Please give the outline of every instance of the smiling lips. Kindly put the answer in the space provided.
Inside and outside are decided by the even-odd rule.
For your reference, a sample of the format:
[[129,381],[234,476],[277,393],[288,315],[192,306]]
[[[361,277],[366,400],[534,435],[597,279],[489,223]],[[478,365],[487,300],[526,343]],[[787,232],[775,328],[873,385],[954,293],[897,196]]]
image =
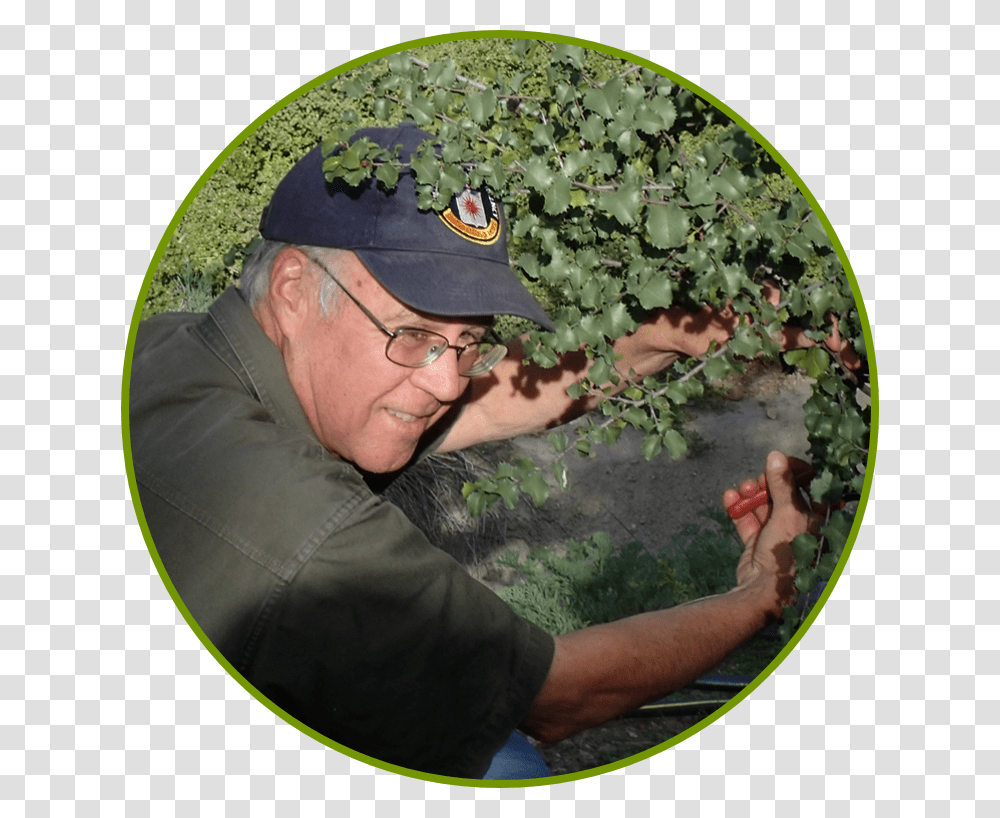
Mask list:
[[413,422],[426,420],[433,415],[433,412],[429,414],[420,416],[389,408],[386,411],[391,415],[400,419],[406,422]]

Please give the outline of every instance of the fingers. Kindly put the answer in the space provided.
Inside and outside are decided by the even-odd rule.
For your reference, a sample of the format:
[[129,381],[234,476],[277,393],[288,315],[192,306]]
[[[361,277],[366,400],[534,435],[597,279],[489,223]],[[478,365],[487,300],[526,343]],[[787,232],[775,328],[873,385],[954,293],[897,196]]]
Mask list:
[[780,288],[776,283],[769,280],[764,280],[761,285],[763,295],[767,302],[776,307],[780,303],[781,297],[781,292]]
[[766,484],[762,481],[757,482],[747,481],[741,487],[738,494],[729,495],[729,500],[726,504],[729,516],[733,519],[737,519],[746,515],[768,502]]
[[768,504],[765,504],[750,513],[738,518],[733,521],[737,534],[742,542],[746,546],[751,546],[761,531],[766,521],[766,517],[769,510]]
[[[799,476],[811,476],[812,470],[809,464],[797,458],[791,459],[779,452],[772,452],[767,461],[767,471],[755,481],[751,480],[743,481],[738,490],[728,489],[723,496],[723,502],[730,516],[736,519],[744,517],[752,511],[761,523],[765,522],[768,515],[765,505],[769,500],[772,504],[779,501],[786,503],[795,501],[798,489]],[[778,492],[777,496],[773,493],[775,486]]]
[[765,475],[761,474],[756,480],[748,479],[741,484],[738,489],[740,497],[745,498],[750,497],[758,493],[763,489],[766,489],[766,484]]
[[[830,352],[838,356],[846,369],[853,371],[861,368],[862,363],[860,358],[850,342],[844,339],[839,330],[839,319],[833,314],[826,316],[832,325],[831,333],[822,341],[823,346]],[[804,328],[785,323],[779,332],[781,345],[784,350],[807,349],[816,345],[815,341],[808,337]]]
[[728,508],[740,508],[740,502],[747,506],[747,497],[760,492],[761,485],[766,486],[766,496],[771,501],[735,520],[736,529],[744,545],[744,550],[737,572],[737,581],[740,586],[766,587],[768,594],[773,594],[772,614],[779,616],[781,608],[793,595],[794,554],[789,543],[799,534],[806,530],[808,516],[804,509],[805,504],[799,495],[798,477],[806,478],[813,471],[807,462],[774,451],[769,454],[764,475],[756,481],[747,480],[736,490],[731,489],[723,495]]
[[853,371],[861,368],[861,362],[860,358],[850,343],[843,340],[839,331],[839,324],[837,318],[832,316],[833,329],[830,335],[824,342],[825,346],[832,352],[840,355],[841,360],[846,368]]
[[724,506],[728,509],[742,500],[754,497],[762,491],[766,491],[766,482],[765,477],[763,474],[756,480],[749,479],[745,481],[736,489],[729,489],[724,492],[723,499]]
[[800,511],[805,505],[800,493],[800,487],[808,485],[815,473],[813,467],[807,461],[794,457],[788,457],[779,452],[772,452],[768,460],[767,473],[761,475],[755,480],[747,479],[736,489],[729,489],[723,495],[722,500],[728,514],[733,519],[739,535],[744,542],[758,533],[768,521],[776,504],[775,496],[771,491],[771,483],[777,481],[781,504],[789,504]]
[[769,454],[765,474],[769,493],[775,508],[785,505],[795,505],[797,495],[797,488],[788,459],[782,452],[774,451]]
[[736,489],[728,489],[723,496],[723,503],[734,523],[741,540],[746,544],[759,533],[766,521],[770,511],[767,502],[755,507],[749,513],[734,514],[733,507],[743,501],[757,496],[762,492],[766,492],[766,484],[765,475],[761,474],[757,480],[746,480]]

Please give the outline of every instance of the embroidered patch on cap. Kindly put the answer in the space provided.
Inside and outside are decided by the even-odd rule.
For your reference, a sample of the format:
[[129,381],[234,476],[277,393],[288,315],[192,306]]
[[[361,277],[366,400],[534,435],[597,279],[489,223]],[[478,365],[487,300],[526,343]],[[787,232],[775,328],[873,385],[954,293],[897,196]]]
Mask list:
[[440,217],[449,228],[463,237],[475,242],[488,245],[497,241],[500,235],[500,225],[493,198],[487,190],[483,189],[476,191],[467,188],[453,198],[449,209],[440,214]]

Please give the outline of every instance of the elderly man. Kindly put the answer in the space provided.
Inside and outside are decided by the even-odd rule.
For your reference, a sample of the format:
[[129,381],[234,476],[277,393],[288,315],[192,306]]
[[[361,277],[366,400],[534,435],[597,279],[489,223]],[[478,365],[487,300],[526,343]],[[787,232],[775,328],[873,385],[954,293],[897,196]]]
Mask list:
[[[371,494],[363,474],[394,472],[430,450],[446,451],[546,428],[588,411],[590,403],[569,398],[565,388],[586,374],[586,356],[568,353],[553,371],[527,366],[516,342],[501,343],[493,331],[493,316],[512,313],[551,328],[551,322],[507,265],[504,215],[486,190],[462,194],[443,215],[417,210],[412,178],[404,176],[391,196],[373,185],[355,193],[325,183],[318,147],[299,162],[278,187],[260,223],[265,241],[246,263],[240,289],[226,291],[204,315],[163,315],[144,322],[137,335],[130,388],[131,451],[145,521],[171,585],[207,639],[239,674],[284,713],[351,750],[403,768],[452,776],[481,778],[516,727],[543,741],[557,740],[682,687],[714,665],[780,613],[791,592],[791,539],[807,527],[786,458],[775,452],[765,467],[772,504],[736,521],[746,548],[732,592],[555,638],[521,618],[430,543],[396,508]],[[617,341],[621,370],[649,374],[729,336],[733,318],[709,310],[695,316],[672,310],[659,312],[635,333]],[[401,144],[403,159],[428,134],[403,126],[363,132],[384,146]],[[511,777],[544,775],[544,768],[521,767]]]

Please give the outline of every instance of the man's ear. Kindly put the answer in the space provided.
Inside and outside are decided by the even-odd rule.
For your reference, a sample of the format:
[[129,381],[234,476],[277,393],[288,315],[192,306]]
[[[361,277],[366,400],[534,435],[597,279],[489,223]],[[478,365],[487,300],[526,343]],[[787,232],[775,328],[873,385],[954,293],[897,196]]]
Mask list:
[[311,260],[300,250],[291,247],[283,250],[276,256],[271,268],[268,293],[273,319],[284,336],[292,337],[296,330],[315,308],[317,295],[315,277],[310,269]]

